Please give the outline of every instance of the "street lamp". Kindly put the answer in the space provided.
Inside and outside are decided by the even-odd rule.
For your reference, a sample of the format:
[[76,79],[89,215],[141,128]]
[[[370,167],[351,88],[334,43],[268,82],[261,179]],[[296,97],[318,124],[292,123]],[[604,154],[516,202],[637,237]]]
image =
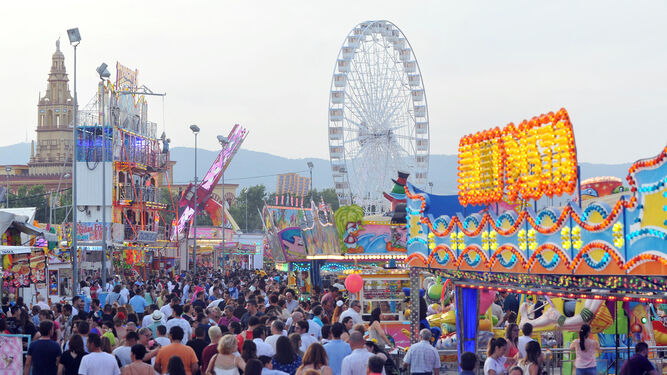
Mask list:
[[[56,191],[55,192],[55,201],[57,206],[56,209],[60,206],[59,202],[60,194],[60,190],[62,179],[71,177],[71,174],[68,172],[65,173],[60,175],[59,180]],[[51,212],[50,211],[49,220],[49,224],[53,224],[53,220],[57,217]],[[53,211],[52,208],[54,200],[53,196],[51,199],[50,210]]]
[[[222,181],[222,200],[223,210],[222,217],[223,215],[222,234],[222,257],[223,255],[222,261],[219,261],[220,267],[224,272],[224,268],[223,264],[224,262],[225,248],[225,226],[226,222],[225,207],[225,185],[224,178],[225,166],[223,165],[221,177]],[[217,138],[224,151],[229,142],[228,138],[218,134]],[[247,213],[246,215],[246,228],[247,226]],[[247,209],[247,199],[246,200],[246,211]],[[245,197],[247,198],[247,193]]]
[[197,270],[196,261],[197,233],[197,210],[198,206],[197,197],[198,184],[197,177],[197,136],[201,129],[196,125],[192,124],[189,128],[193,132],[195,144],[194,157],[194,208],[193,235],[194,233],[193,242],[192,258],[193,262],[193,273],[196,274],[196,268]]
[[102,163],[102,214],[103,218],[102,257],[102,266],[101,270],[102,276],[102,285],[106,288],[107,280],[107,229],[106,206],[106,158],[107,140],[104,114],[105,96],[104,81],[111,76],[106,63],[102,63],[96,70],[100,78],[99,89],[99,120],[98,122],[101,127]]
[[6,192],[6,204],[5,208],[9,208],[9,176],[12,169],[12,168],[8,166],[5,168],[6,172],[6,183],[7,187]]
[[77,296],[78,286],[78,276],[77,263],[78,253],[77,214],[78,210],[77,203],[77,190],[76,186],[77,180],[76,166],[77,148],[77,120],[78,113],[77,86],[76,53],[78,44],[79,46],[81,39],[78,27],[67,30],[69,40],[74,49],[74,65],[73,84],[74,90],[73,117],[74,121],[73,126],[73,134],[72,181],[72,216],[73,216],[71,233],[72,245],[71,255],[72,261],[72,292],[73,296]]
[[313,187],[313,178],[312,173],[314,165],[311,161],[307,162],[307,165],[309,169],[310,175],[310,186],[309,186],[311,193],[311,200],[313,197],[312,193]]

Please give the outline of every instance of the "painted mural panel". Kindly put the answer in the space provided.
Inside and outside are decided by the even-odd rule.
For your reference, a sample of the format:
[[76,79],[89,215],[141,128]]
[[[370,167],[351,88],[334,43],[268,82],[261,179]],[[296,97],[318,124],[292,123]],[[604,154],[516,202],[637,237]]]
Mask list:
[[405,225],[401,224],[391,224],[389,219],[383,220],[377,220],[364,219],[361,207],[354,205],[340,207],[336,214],[336,226],[338,230],[339,241],[342,253],[347,254],[370,254],[393,253],[406,253],[406,248],[407,230]]

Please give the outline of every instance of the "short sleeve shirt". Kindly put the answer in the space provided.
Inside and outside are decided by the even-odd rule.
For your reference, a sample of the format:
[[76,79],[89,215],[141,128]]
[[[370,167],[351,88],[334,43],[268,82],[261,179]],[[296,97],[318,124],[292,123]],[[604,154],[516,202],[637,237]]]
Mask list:
[[49,375],[57,375],[58,359],[61,355],[61,350],[59,345],[53,340],[40,340],[42,339],[31,342],[27,354],[32,357],[32,374]]
[[183,362],[187,375],[192,375],[191,370],[193,363],[198,363],[198,359],[194,351],[191,347],[178,343],[173,343],[161,348],[158,352],[156,359],[156,363],[160,363],[162,366],[162,374],[166,373],[168,366],[169,359],[173,356],[179,356]]

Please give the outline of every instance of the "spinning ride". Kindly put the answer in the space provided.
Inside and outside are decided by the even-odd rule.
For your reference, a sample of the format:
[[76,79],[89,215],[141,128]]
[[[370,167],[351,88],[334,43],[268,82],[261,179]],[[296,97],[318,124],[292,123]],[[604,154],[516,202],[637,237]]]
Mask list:
[[400,170],[411,172],[415,184],[422,187],[426,184],[428,169],[429,145],[429,128],[428,111],[423,79],[415,56],[410,44],[399,28],[389,21],[366,21],[355,26],[346,37],[338,55],[331,82],[328,125],[330,160],[336,191],[341,205],[357,204],[362,207],[367,215],[389,211],[390,207],[382,194],[385,183]]

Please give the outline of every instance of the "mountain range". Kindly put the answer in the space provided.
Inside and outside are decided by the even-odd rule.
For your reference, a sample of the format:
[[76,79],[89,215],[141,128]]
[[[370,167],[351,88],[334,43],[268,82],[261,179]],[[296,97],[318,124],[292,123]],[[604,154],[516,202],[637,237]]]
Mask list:
[[[309,169],[306,162],[313,162],[313,187],[319,190],[332,187],[333,183],[329,160],[317,158],[292,159],[266,153],[241,149],[232,160],[225,173],[225,182],[238,184],[240,189],[247,186],[262,184],[266,186],[267,192],[275,191],[278,173],[296,172],[303,176],[309,176]],[[457,155],[430,155],[429,181],[433,182],[433,193],[456,194]],[[194,149],[185,147],[173,147],[171,151],[171,159],[177,161],[174,167],[174,183],[185,183],[193,180],[194,160]],[[600,164],[580,162],[582,180],[588,178],[598,176],[615,176],[625,180],[629,168],[632,163],[618,164]],[[30,155],[30,143],[21,143],[8,146],[0,147],[0,164],[26,164]],[[197,170],[199,178],[204,175],[217,156],[218,151],[199,149]],[[387,181],[387,190],[391,188],[391,181]]]

